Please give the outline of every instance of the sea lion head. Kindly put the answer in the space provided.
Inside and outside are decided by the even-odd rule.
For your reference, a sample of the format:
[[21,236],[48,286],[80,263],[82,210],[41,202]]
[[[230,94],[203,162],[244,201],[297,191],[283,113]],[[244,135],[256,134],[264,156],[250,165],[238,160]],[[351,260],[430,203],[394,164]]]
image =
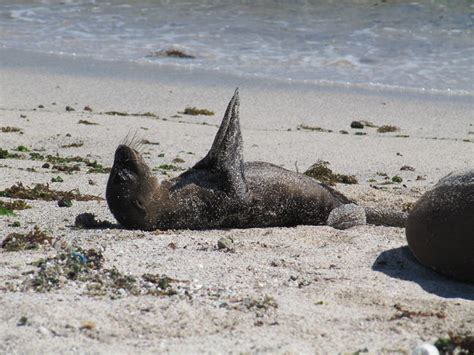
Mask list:
[[157,180],[151,173],[150,169],[138,151],[131,146],[126,144],[120,144],[115,152],[114,163],[108,180],[106,192],[106,197],[108,205],[112,213],[119,223],[126,228],[148,230],[155,229],[156,222],[152,217],[153,201],[156,193],[159,189],[159,185]]

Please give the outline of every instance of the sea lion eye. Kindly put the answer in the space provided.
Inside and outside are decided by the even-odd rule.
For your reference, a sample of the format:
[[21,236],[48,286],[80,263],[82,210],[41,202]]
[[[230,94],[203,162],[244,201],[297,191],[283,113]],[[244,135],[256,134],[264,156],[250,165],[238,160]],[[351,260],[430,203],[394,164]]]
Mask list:
[[139,209],[143,211],[145,211],[145,207],[143,203],[138,199],[132,202],[134,206],[135,206]]

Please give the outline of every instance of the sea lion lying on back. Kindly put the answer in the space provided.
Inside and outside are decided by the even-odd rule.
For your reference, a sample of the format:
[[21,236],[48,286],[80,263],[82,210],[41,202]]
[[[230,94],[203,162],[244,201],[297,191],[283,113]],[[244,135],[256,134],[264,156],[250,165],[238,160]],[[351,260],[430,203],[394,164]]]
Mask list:
[[107,185],[106,197],[110,210],[121,225],[127,228],[147,230],[162,229],[196,229],[292,226],[301,224],[320,225],[328,224],[336,228],[343,229],[359,224],[365,224],[366,216],[363,208],[354,204],[342,194],[310,177],[287,170],[266,162],[244,162],[242,148],[243,144],[239,120],[239,98],[237,89],[228,106],[211,148],[207,155],[193,167],[176,178],[159,183],[139,153],[129,145],[121,145],[116,149],[114,162]]

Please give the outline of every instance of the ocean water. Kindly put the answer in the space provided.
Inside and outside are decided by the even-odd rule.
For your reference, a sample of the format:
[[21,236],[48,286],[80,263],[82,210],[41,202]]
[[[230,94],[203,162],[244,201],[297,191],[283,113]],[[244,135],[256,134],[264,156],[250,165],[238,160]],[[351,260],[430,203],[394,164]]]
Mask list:
[[[377,89],[390,88],[474,96],[474,0],[428,0],[412,1],[390,0],[292,0],[218,1],[116,0],[0,0],[0,47],[11,48],[64,56],[78,56],[110,61],[128,61],[196,70],[203,69],[239,75],[318,84],[372,87]],[[180,49],[196,58],[182,58],[150,56],[154,52],[168,49]]]

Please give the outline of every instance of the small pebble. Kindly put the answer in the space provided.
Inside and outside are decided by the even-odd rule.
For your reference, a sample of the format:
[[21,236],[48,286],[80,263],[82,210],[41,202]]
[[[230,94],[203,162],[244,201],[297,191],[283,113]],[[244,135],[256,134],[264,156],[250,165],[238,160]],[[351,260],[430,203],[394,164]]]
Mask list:
[[437,348],[433,345],[429,343],[424,343],[420,345],[419,345],[413,349],[412,354],[413,355],[439,355],[439,352]]
[[62,198],[58,200],[58,206],[61,207],[71,207],[72,205],[72,201],[70,199],[64,198]]
[[17,326],[24,326],[28,325],[28,318],[26,316],[22,316],[17,323]]
[[45,336],[50,334],[50,331],[46,328],[42,326],[38,328],[38,332],[43,335]]
[[363,123],[362,123],[358,121],[352,121],[350,127],[354,129],[363,129],[364,127]]
[[234,243],[232,239],[227,237],[221,237],[218,241],[217,245],[218,249],[234,250],[233,249]]

